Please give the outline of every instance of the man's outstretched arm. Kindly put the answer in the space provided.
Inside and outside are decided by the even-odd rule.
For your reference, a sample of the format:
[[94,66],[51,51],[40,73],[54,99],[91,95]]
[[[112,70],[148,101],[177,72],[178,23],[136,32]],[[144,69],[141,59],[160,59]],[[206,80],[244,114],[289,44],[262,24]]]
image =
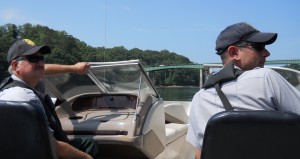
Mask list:
[[73,65],[69,65],[55,64],[45,64],[45,70],[44,75],[47,76],[55,75],[59,74],[72,72],[80,74],[84,74],[87,73],[89,68],[90,68],[90,64],[86,62],[79,62]]

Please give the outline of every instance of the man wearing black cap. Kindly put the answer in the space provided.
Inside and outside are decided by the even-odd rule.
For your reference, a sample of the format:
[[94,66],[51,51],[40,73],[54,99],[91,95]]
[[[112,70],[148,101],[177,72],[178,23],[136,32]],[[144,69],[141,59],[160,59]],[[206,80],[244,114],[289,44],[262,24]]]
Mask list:
[[[238,68],[245,70],[250,70],[256,67],[264,67],[265,59],[271,54],[265,49],[265,45],[269,45],[276,41],[277,37],[277,33],[263,33],[259,31],[247,23],[238,23],[230,26],[221,32],[216,41],[216,48],[217,54],[221,56],[222,61],[225,66],[229,61],[233,61]],[[245,51],[245,54],[238,54],[238,49]],[[253,52],[257,54],[250,54],[246,52]],[[242,56],[245,55],[247,56]]]
[[[28,39],[23,39],[15,42],[8,51],[7,60],[9,63],[9,71],[11,75],[7,80],[2,86],[0,94],[0,100],[21,101],[28,101],[39,105],[45,109],[45,114],[50,124],[51,129],[54,131],[54,135],[58,140],[53,137],[52,143],[53,141],[56,146],[56,151],[59,158],[72,158],[93,159],[90,155],[77,149],[66,142],[68,140],[62,130],[60,123],[57,118],[56,114],[51,114],[51,106],[53,106],[50,98],[46,95],[35,90],[35,86],[39,83],[44,73],[44,55],[51,53],[50,47],[46,46],[36,46],[35,43]],[[13,87],[9,86],[10,84],[14,84]]]
[[[226,110],[277,110],[287,112],[292,112],[300,114],[300,107],[295,107],[295,103],[300,103],[300,92],[294,87],[287,82],[284,78],[274,71],[267,68],[263,68],[267,57],[270,55],[269,51],[264,47],[276,41],[277,37],[277,33],[263,33],[247,23],[242,22],[235,24],[229,26],[222,31],[217,38],[216,43],[216,50],[221,59],[224,66],[221,71],[209,77],[201,90],[194,95],[191,105],[190,114],[190,123],[187,136],[187,141],[193,145],[196,149],[196,158],[200,159],[203,138],[206,125],[209,118],[216,113]],[[222,87],[221,91],[226,95],[225,99],[217,94],[219,94],[218,88]],[[226,98],[230,102],[226,103]],[[227,73],[231,71],[232,73]]]

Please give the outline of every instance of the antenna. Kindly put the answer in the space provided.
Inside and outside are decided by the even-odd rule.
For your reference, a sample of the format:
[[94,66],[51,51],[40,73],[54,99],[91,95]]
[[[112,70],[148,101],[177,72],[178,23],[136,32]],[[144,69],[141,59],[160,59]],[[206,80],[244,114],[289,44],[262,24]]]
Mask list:
[[107,19],[107,0],[106,1],[105,14],[105,28],[104,32],[105,30],[104,37],[104,63],[106,61],[105,56],[106,58],[106,33]]

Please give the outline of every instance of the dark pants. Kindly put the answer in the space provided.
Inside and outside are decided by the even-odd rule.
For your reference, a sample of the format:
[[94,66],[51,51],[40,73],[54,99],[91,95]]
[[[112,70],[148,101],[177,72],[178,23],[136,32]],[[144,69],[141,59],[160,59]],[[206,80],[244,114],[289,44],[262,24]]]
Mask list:
[[98,157],[98,146],[96,142],[91,138],[77,138],[75,139],[70,141],[70,145],[71,145],[82,151],[87,153],[93,157],[95,159]]

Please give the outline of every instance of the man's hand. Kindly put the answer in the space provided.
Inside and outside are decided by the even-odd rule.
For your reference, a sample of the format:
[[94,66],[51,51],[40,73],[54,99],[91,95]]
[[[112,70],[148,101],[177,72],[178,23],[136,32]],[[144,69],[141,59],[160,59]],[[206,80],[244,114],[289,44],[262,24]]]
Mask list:
[[73,65],[74,72],[78,73],[79,74],[86,74],[87,73],[89,68],[90,68],[90,64],[86,62],[79,62]]

